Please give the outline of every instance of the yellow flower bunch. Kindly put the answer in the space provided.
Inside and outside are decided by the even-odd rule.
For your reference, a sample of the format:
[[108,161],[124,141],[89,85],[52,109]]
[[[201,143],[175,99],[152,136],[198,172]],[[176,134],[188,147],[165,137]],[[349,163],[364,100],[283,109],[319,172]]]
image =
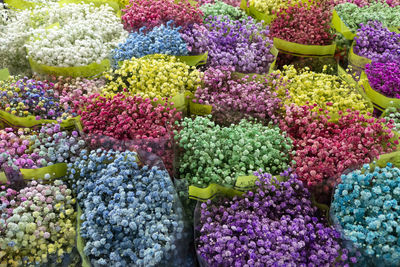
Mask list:
[[262,12],[268,15],[272,15],[272,11],[277,11],[282,8],[285,8],[289,6],[289,0],[250,0],[250,5],[254,7],[257,11]]
[[[311,71],[307,67],[299,71],[295,69],[293,65],[288,66],[284,66],[284,70],[274,72],[280,74],[287,85],[287,87],[290,97],[283,100],[285,105],[293,103],[300,106],[310,104],[317,104],[319,108],[330,111],[330,114],[337,114],[338,111],[345,111],[348,109],[360,110],[363,114],[374,111],[370,103],[366,98],[363,97],[354,84],[349,84],[342,80],[337,76],[324,73],[318,73]],[[326,66],[323,67],[326,71]]]
[[110,82],[105,87],[104,92],[107,94],[114,94],[120,92],[126,92],[133,95],[139,95],[145,98],[157,98],[172,97],[178,94],[182,93],[186,90],[193,92],[201,82],[201,73],[193,67],[179,61],[176,57],[165,55],[155,54],[139,58],[135,58],[123,61],[120,69],[112,70],[105,74],[105,78]]

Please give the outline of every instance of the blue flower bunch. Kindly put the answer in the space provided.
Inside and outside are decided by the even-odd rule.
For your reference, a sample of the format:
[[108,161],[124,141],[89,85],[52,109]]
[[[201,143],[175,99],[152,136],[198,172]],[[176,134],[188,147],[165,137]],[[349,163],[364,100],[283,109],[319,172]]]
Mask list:
[[157,167],[139,166],[136,153],[128,151],[120,152],[99,149],[90,151],[82,150],[79,159],[69,166],[70,178],[77,178],[77,198],[83,212],[81,217],[82,223],[80,233],[85,242],[84,252],[94,266],[158,266],[172,261],[178,251],[176,245],[182,237],[184,228],[183,211],[179,204],[175,190],[167,171]]
[[115,67],[119,61],[128,60],[133,57],[138,58],[152,54],[163,54],[179,56],[184,55],[188,55],[189,51],[188,51],[186,42],[182,38],[179,32],[181,27],[174,27],[170,25],[174,22],[170,20],[166,25],[162,25],[155,27],[149,32],[143,33],[144,27],[137,32],[130,33],[125,43],[120,44],[113,52],[112,56]]
[[331,207],[331,211],[334,219],[338,225],[343,231],[344,238],[351,241],[357,249],[364,253],[366,259],[370,262],[380,263],[375,266],[397,266],[400,262],[400,239],[398,238],[400,231],[400,221],[399,217],[400,213],[400,169],[395,167],[389,162],[385,168],[375,167],[373,170],[367,163],[361,170],[357,170],[341,176],[342,182],[338,185],[334,195],[334,200]]

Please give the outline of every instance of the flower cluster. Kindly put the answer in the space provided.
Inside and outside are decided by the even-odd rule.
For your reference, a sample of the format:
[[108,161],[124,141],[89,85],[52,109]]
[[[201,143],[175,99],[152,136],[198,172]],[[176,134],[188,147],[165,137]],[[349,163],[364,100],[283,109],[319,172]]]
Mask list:
[[0,108],[7,112],[20,117],[24,117],[30,115],[35,115],[37,120],[42,119],[51,119],[66,118],[65,110],[63,109],[53,83],[46,81],[38,81],[34,79],[29,79],[25,77],[16,81],[13,79],[6,81],[0,81]]
[[224,199],[213,202],[201,203],[200,225],[196,229],[199,233],[197,239],[197,253],[207,262],[208,266],[336,266],[345,266],[346,261],[356,262],[356,258],[352,257],[348,260],[348,251],[340,246],[340,234],[332,227],[328,226],[325,220],[317,217],[316,208],[312,206],[309,192],[297,178],[292,174],[287,182],[280,182],[269,174],[255,173],[258,178],[254,191],[249,191],[241,197],[235,197],[230,200]]
[[276,17],[271,24],[270,32],[270,36],[282,39],[291,42],[308,45],[329,45],[332,43],[334,36],[330,31],[331,11],[322,7],[307,4],[301,2],[280,10],[276,13]]
[[180,157],[179,170],[180,177],[188,180],[190,184],[198,186],[205,186],[211,183],[226,185],[234,185],[237,177],[251,174],[255,171],[261,169],[274,173],[278,173],[286,169],[291,162],[292,140],[280,131],[278,127],[268,127],[261,124],[243,120],[239,124],[226,127],[221,127],[212,122],[210,117],[197,117],[194,119],[186,118],[179,124],[182,128],[180,132],[176,134],[175,138],[178,142],[178,146],[184,150]]
[[400,86],[399,88],[400,80],[400,61],[398,62],[391,62],[383,63],[375,62],[366,65],[365,71],[367,75],[369,84],[373,89],[378,91],[388,97],[395,98],[400,98]]
[[75,244],[75,230],[76,214],[74,210],[75,200],[72,195],[72,191],[64,184],[59,180],[55,180],[52,185],[41,184],[35,181],[30,182],[27,186],[18,192],[1,185],[0,196],[1,201],[0,210],[0,250],[5,253],[0,260],[0,265],[11,266],[32,266],[51,262],[53,255],[60,262],[66,253],[70,253]]
[[272,74],[259,79],[255,79],[249,75],[242,78],[236,78],[233,72],[234,67],[225,67],[215,68],[211,67],[204,73],[202,86],[198,88],[195,94],[195,101],[201,104],[211,105],[213,118],[219,124],[225,121],[225,124],[238,123],[241,119],[253,117],[265,122],[270,121],[277,123],[278,119],[277,114],[281,107],[281,100],[278,96],[280,91],[284,91],[284,87],[278,76],[280,75]]
[[215,67],[218,66],[231,66],[235,67],[235,71],[245,73],[264,73],[268,72],[270,65],[274,60],[274,56],[270,52],[272,45],[272,41],[267,37],[269,33],[268,27],[261,24],[252,19],[236,21],[225,18],[218,17],[216,18],[209,18],[205,19],[206,24],[202,25],[196,24],[184,31],[182,35],[183,39],[187,42],[189,51],[194,54],[200,54],[208,51],[208,58],[207,65]]
[[293,140],[294,149],[296,152],[294,159],[296,162],[295,172],[299,175],[299,179],[304,182],[307,187],[318,190],[321,189],[328,193],[339,180],[342,173],[347,170],[368,163],[381,154],[387,152],[391,152],[399,142],[394,137],[394,133],[390,130],[394,127],[390,122],[384,125],[385,120],[368,117],[363,115],[358,111],[352,111],[345,115],[339,113],[340,116],[337,122],[329,122],[329,113],[326,115],[319,115],[315,110],[315,106],[304,106],[300,107],[293,105],[287,108],[285,117],[280,124],[282,130],[286,132]]
[[183,211],[179,204],[173,184],[167,172],[156,167],[139,166],[137,162],[137,156],[135,152],[116,152],[99,150],[89,152],[82,150],[80,159],[68,166],[72,179],[78,178],[77,184],[78,200],[83,212],[81,218],[83,222],[80,229],[80,234],[86,242],[84,252],[94,266],[158,266],[169,261],[171,264],[179,251],[176,248],[180,241],[184,228]]
[[400,34],[395,33],[388,30],[387,28],[383,27],[381,23],[376,21],[372,22],[372,21],[364,25],[357,31],[357,35],[355,38],[354,53],[361,56],[371,59],[378,62],[383,62],[400,61],[400,56],[399,52],[400,48]]
[[357,247],[363,251],[366,257],[372,259],[373,265],[386,266],[394,266],[398,264],[400,260],[400,248],[397,237],[399,229],[399,216],[400,187],[398,178],[400,174],[400,170],[389,163],[383,168],[376,167],[373,169],[367,164],[361,169],[354,171],[342,176],[342,181],[337,187],[335,192],[331,210],[332,214],[342,229],[345,238],[353,242]]
[[387,122],[392,122],[394,127],[393,128],[394,131],[400,132],[400,112],[399,108],[393,105],[390,105],[384,112],[384,120],[385,118]]
[[105,76],[109,82],[105,88],[105,92],[111,93],[124,92],[128,91],[131,95],[139,95],[145,98],[159,98],[172,97],[178,94],[182,93],[186,90],[193,91],[201,81],[201,73],[193,67],[179,61],[176,57],[165,55],[155,54],[140,58],[135,58],[123,61],[121,67],[115,70],[111,70]]
[[288,0],[250,0],[249,3],[252,6],[257,10],[266,14],[267,15],[272,15],[276,12],[282,9],[286,8],[290,6],[290,1]]
[[356,4],[350,3],[345,3],[337,5],[335,9],[341,19],[346,25],[348,28],[354,32],[359,29],[362,24],[366,24],[370,21],[377,21],[381,22],[384,26],[389,27],[398,27],[400,24],[400,10],[399,6],[391,7],[386,3],[378,2],[378,1],[362,7],[358,7]]
[[332,113],[330,114],[337,114],[338,111],[345,111],[348,109],[358,110],[364,113],[372,112],[372,108],[369,103],[357,90],[354,86],[343,81],[336,75],[332,75],[310,71],[309,68],[305,68],[299,71],[292,66],[284,66],[282,71],[276,71],[275,73],[280,74],[285,81],[287,81],[287,88],[291,98],[285,98],[284,103],[288,105],[293,103],[299,106],[310,104],[317,104],[319,108],[326,109]]
[[166,0],[162,1],[156,0],[130,0],[130,4],[123,10],[124,14],[122,19],[125,29],[131,32],[136,31],[145,26],[147,30],[151,30],[153,27],[162,25],[172,20],[175,26],[180,26],[184,28],[190,25],[203,22],[203,14],[196,6],[192,6],[188,0],[183,0],[176,3],[172,0]]
[[172,27],[171,24],[174,21],[170,21],[165,25],[155,26],[154,28],[146,33],[144,33],[142,28],[137,32],[130,33],[125,43],[119,45],[113,52],[112,57],[116,65],[120,61],[128,60],[134,57],[137,58],[152,54],[163,54],[179,56],[188,54],[187,45],[179,34],[180,27]]
[[245,19],[248,17],[245,12],[238,7],[233,6],[222,1],[217,0],[213,3],[207,3],[201,6],[200,9],[203,13],[204,14],[204,18],[220,16],[223,17],[227,17],[231,20],[240,20]]
[[11,167],[15,170],[22,168],[38,168],[47,166],[56,163],[73,162],[81,149],[85,146],[85,142],[82,140],[77,131],[70,132],[62,129],[59,124],[50,124],[42,126],[37,130],[24,129],[20,128],[16,130],[9,128],[0,131],[0,160],[1,168]]
[[[78,111],[84,127],[83,131],[89,134],[87,142],[93,145],[100,142],[98,145],[109,147],[106,143],[112,142],[111,147],[117,149],[112,145],[120,145],[122,150],[124,148],[133,149],[140,149],[155,153],[162,159],[167,169],[172,174],[173,152],[171,136],[175,127],[175,122],[180,120],[182,115],[174,109],[169,104],[163,104],[153,105],[150,99],[144,99],[139,96],[126,96],[122,94],[118,94],[111,98],[94,94],[85,99],[86,103],[83,109]],[[101,138],[106,136],[110,137],[113,139]],[[118,142],[118,140],[125,141],[127,142]]]
[[86,103],[85,99],[91,95],[97,93],[101,93],[102,88],[105,86],[105,79],[87,79],[83,78],[57,77],[51,77],[54,84],[54,87],[60,99],[60,105],[66,110],[73,116],[76,116],[79,109]]
[[107,5],[102,5],[98,7],[86,4],[69,4],[60,9],[69,8],[74,11],[69,20],[63,21],[53,27],[36,32],[26,45],[28,52],[28,56],[40,64],[62,67],[83,66],[93,63],[101,64],[101,61],[108,58],[111,50],[115,48],[120,43],[124,41],[128,33],[124,31],[119,19],[113,12],[112,8]]

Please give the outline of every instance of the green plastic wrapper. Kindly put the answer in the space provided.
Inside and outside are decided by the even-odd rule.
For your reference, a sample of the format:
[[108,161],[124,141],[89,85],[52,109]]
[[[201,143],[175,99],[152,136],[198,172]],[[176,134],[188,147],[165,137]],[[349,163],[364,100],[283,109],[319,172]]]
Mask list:
[[97,76],[110,68],[110,63],[109,59],[104,59],[100,64],[94,63],[85,66],[65,67],[61,67],[51,66],[40,64],[29,57],[29,61],[32,71],[41,74],[58,76],[71,77],[87,77],[85,78]]
[[365,65],[371,63],[372,61],[371,59],[364,57],[358,55],[354,53],[354,48],[353,50],[354,45],[354,41],[350,49],[348,57],[349,64],[350,64],[355,67],[363,70],[365,69]]
[[56,179],[61,178],[66,176],[67,172],[67,164],[65,163],[57,163],[52,165],[40,168],[34,169],[20,169],[20,171],[24,180],[43,179],[45,179],[45,175],[47,174],[51,175],[49,179]]
[[58,2],[61,5],[72,3],[79,4],[83,2],[83,3],[88,4],[93,3],[94,5],[94,6],[98,7],[102,5],[106,4],[113,8],[114,11],[118,17],[121,17],[121,12],[119,2],[118,0],[62,0]]
[[[6,127],[29,128],[40,125],[44,124],[55,123],[59,123],[55,120],[48,120],[46,119],[36,120],[35,116],[18,117],[0,109],[0,128],[2,129]],[[64,120],[59,124],[62,128],[67,130],[76,128],[80,131],[82,128],[80,119],[80,115],[76,117]]]
[[0,81],[7,80],[10,76],[9,71],[6,67],[5,69],[0,69]]
[[35,3],[27,1],[21,0],[4,0],[4,3],[8,5],[11,9],[19,10],[30,9],[28,8],[33,8],[37,5],[41,5],[39,3]]
[[204,53],[199,55],[185,56],[175,56],[177,59],[186,64],[190,66],[196,66],[205,65],[207,62],[208,56],[208,52],[206,52]]
[[361,80],[366,94],[371,100],[375,108],[376,108],[381,111],[383,111],[387,108],[394,104],[396,106],[400,105],[400,99],[387,97],[373,89],[370,85],[368,81],[368,78],[364,71],[361,74]]
[[274,46],[281,52],[283,52],[292,55],[304,57],[331,57],[334,55],[336,48],[336,44],[326,45],[322,46],[316,45],[307,45],[290,42],[279,38],[274,38]]
[[331,23],[333,27],[338,32],[342,34],[345,38],[349,40],[353,40],[356,35],[356,33],[352,32],[347,26],[341,19],[338,14],[336,10],[333,10],[332,19]]
[[[226,196],[230,197],[239,196],[243,195],[246,192],[253,189],[256,182],[258,178],[253,175],[248,176],[238,176],[234,187],[228,187],[216,184],[211,184],[205,188],[201,188],[194,186],[189,186],[189,198],[203,202],[213,199],[218,196]],[[283,181],[287,178],[279,176],[275,176],[279,181]]]

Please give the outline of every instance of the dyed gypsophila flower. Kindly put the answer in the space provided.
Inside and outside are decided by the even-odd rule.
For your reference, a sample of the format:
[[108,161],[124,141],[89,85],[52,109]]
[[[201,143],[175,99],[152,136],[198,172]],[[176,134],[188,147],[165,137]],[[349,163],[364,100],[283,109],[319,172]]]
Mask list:
[[237,72],[248,73],[264,73],[268,72],[270,65],[274,60],[274,56],[270,52],[272,45],[272,41],[268,38],[269,32],[268,26],[264,26],[252,19],[238,21],[220,17],[214,18],[209,17],[205,19],[205,25],[196,24],[182,32],[183,39],[188,43],[188,48],[191,54],[201,54],[208,51],[208,55],[207,66],[217,67],[218,66],[233,66]]
[[111,148],[120,150],[115,146],[120,146],[122,150],[129,149],[139,149],[157,154],[163,161],[168,171],[172,174],[174,157],[172,139],[173,130],[176,129],[175,122],[180,120],[182,116],[182,112],[177,112],[175,108],[168,104],[162,105],[163,104],[154,105],[150,99],[144,99],[139,96],[127,96],[118,94],[110,98],[95,94],[83,99],[87,102],[78,113],[81,117],[84,132],[88,134],[87,139],[88,144],[96,146],[97,144],[101,147],[110,147],[106,144],[111,142]]
[[352,168],[356,168],[370,162],[380,154],[394,151],[399,142],[392,131],[393,123],[384,124],[385,119],[377,119],[363,115],[358,111],[352,111],[348,110],[346,115],[339,112],[339,119],[335,122],[330,122],[330,113],[326,112],[326,115],[319,115],[315,109],[315,105],[311,106],[304,106],[300,107],[292,105],[287,107],[286,111],[286,115],[280,124],[280,128],[288,134],[293,139],[294,149],[296,153],[293,158],[296,162],[295,170],[298,175],[300,180],[304,182],[305,186],[312,189],[316,193],[318,197],[330,199],[330,192],[340,180],[340,175],[345,171]]
[[[333,227],[329,227],[325,220],[317,217],[316,208],[312,206],[309,192],[300,181],[296,179],[296,175],[291,174],[288,181],[280,182],[269,174],[255,173],[259,180],[255,184],[255,189],[246,193],[242,196],[231,199],[224,199],[216,201],[210,201],[201,204],[201,212],[199,224],[196,228],[198,235],[196,239],[197,245],[197,252],[209,266],[343,266],[348,260],[348,251],[340,247],[340,235]],[[350,258],[350,261],[355,262],[356,258]]]
[[113,9],[108,5],[103,5],[96,7],[92,4],[67,4],[59,9],[68,8],[74,11],[71,17],[67,20],[49,29],[43,29],[35,33],[26,46],[28,52],[28,56],[40,64],[62,67],[84,66],[93,63],[100,64],[103,60],[108,58],[111,50],[117,47],[117,45],[125,40],[128,34],[123,28],[118,17],[114,14]]
[[177,3],[172,0],[166,0],[162,1],[156,0],[130,0],[129,6],[122,10],[124,13],[122,19],[125,29],[131,32],[137,31],[143,27],[144,27],[148,30],[166,23],[169,21],[173,20],[175,25],[185,28],[193,24],[203,22],[203,15],[197,6],[193,6],[188,0],[184,0]]
[[315,6],[308,3],[304,3],[300,1],[293,6],[288,6],[290,7],[280,9],[276,14],[277,17],[272,21],[270,31],[270,36],[282,39],[291,42],[308,45],[331,45],[334,37],[330,30],[331,11],[321,6]]
[[23,117],[31,115],[36,116],[36,119],[50,119],[54,120],[60,118],[66,119],[68,115],[64,109],[60,104],[60,100],[52,82],[44,81],[38,81],[33,79],[29,79],[25,77],[9,84],[9,80],[4,82],[0,81],[0,108],[13,115]]
[[85,142],[82,140],[77,131],[72,131],[62,130],[59,124],[49,124],[41,126],[38,130],[22,129],[17,129],[7,128],[4,130],[0,130],[0,160],[1,168],[11,167],[15,170],[22,168],[37,168],[44,167],[56,163],[62,163],[73,162],[78,155],[81,149],[85,146]]
[[400,260],[400,248],[397,235],[400,230],[400,215],[399,211],[400,191],[400,170],[390,163],[384,168],[375,167],[373,170],[367,163],[363,168],[341,176],[342,182],[337,186],[331,208],[332,214],[341,228],[345,238],[353,242],[357,248],[361,249],[366,257],[372,265],[379,266],[395,266],[399,264]]
[[211,67],[204,72],[202,86],[197,89],[195,93],[195,101],[201,104],[212,105],[212,110],[213,120],[220,124],[228,125],[232,123],[237,123],[244,118],[256,118],[263,122],[272,121],[278,123],[278,113],[281,107],[281,101],[280,97],[285,98],[285,89],[282,81],[278,75],[274,74],[259,78],[249,75],[242,78],[235,78],[234,67],[221,67],[215,68]]
[[357,32],[357,36],[354,38],[355,42],[354,48],[354,53],[360,56],[365,57],[377,62],[400,62],[400,34],[390,31],[382,25],[382,23],[375,21],[371,21],[365,24],[361,24],[361,28]]
[[400,61],[395,62],[387,62],[385,63],[373,62],[370,64],[366,64],[365,68],[365,72],[368,78],[368,82],[373,89],[379,92],[388,97],[395,98],[400,98]]
[[221,16],[222,18],[227,17],[231,20],[240,20],[245,19],[248,17],[245,12],[238,7],[233,6],[222,1],[217,0],[213,3],[206,3],[201,6],[200,9],[203,13],[205,18],[212,16],[212,17]]
[[35,181],[29,182],[27,186],[18,192],[1,185],[0,196],[1,203],[0,208],[0,248],[2,252],[5,252],[0,259],[0,264],[7,266],[35,266],[39,264],[52,263],[51,258],[57,258],[57,264],[60,264],[66,253],[71,253],[72,249],[75,245],[76,214],[74,208],[75,204],[75,200],[72,195],[72,191],[60,180],[55,180],[52,185],[42,184]]
[[387,3],[376,1],[374,3],[360,7],[352,3],[345,3],[335,6],[335,9],[341,19],[346,25],[349,29],[355,32],[360,28],[362,24],[366,24],[370,21],[378,21],[387,27],[398,27],[400,24],[400,10],[398,6],[394,7],[390,7]]
[[182,128],[179,132],[175,131],[175,138],[179,146],[183,151],[179,161],[179,170],[180,178],[188,180],[190,185],[202,186],[203,187],[211,183],[234,186],[237,176],[251,175],[255,171],[259,169],[267,170],[273,173],[278,173],[286,169],[291,163],[291,157],[292,141],[278,127],[270,126],[265,126],[260,123],[249,121],[244,119],[237,125],[233,124],[227,127],[222,127],[211,121],[211,116],[205,117],[198,116],[194,119],[186,118],[179,124]]
[[156,266],[167,263],[173,264],[174,258],[178,258],[179,251],[177,247],[181,239],[184,226],[182,209],[179,205],[174,187],[167,172],[157,167],[138,166],[136,152],[118,152],[99,150],[89,152],[82,149],[80,157],[75,163],[68,165],[71,180],[77,180],[76,187],[78,195],[78,200],[83,212],[81,217],[83,221],[80,233],[85,242],[84,252],[94,266]]
[[186,55],[188,54],[187,46],[186,44],[180,35],[179,31],[182,27],[172,27],[173,21],[168,21],[166,25],[162,25],[155,27],[146,33],[143,32],[145,27],[141,28],[138,32],[134,32],[130,33],[125,43],[119,44],[118,48],[113,51],[112,56],[116,68],[118,66],[118,62],[131,59],[133,57],[138,58],[152,54],[163,54],[179,56]]

